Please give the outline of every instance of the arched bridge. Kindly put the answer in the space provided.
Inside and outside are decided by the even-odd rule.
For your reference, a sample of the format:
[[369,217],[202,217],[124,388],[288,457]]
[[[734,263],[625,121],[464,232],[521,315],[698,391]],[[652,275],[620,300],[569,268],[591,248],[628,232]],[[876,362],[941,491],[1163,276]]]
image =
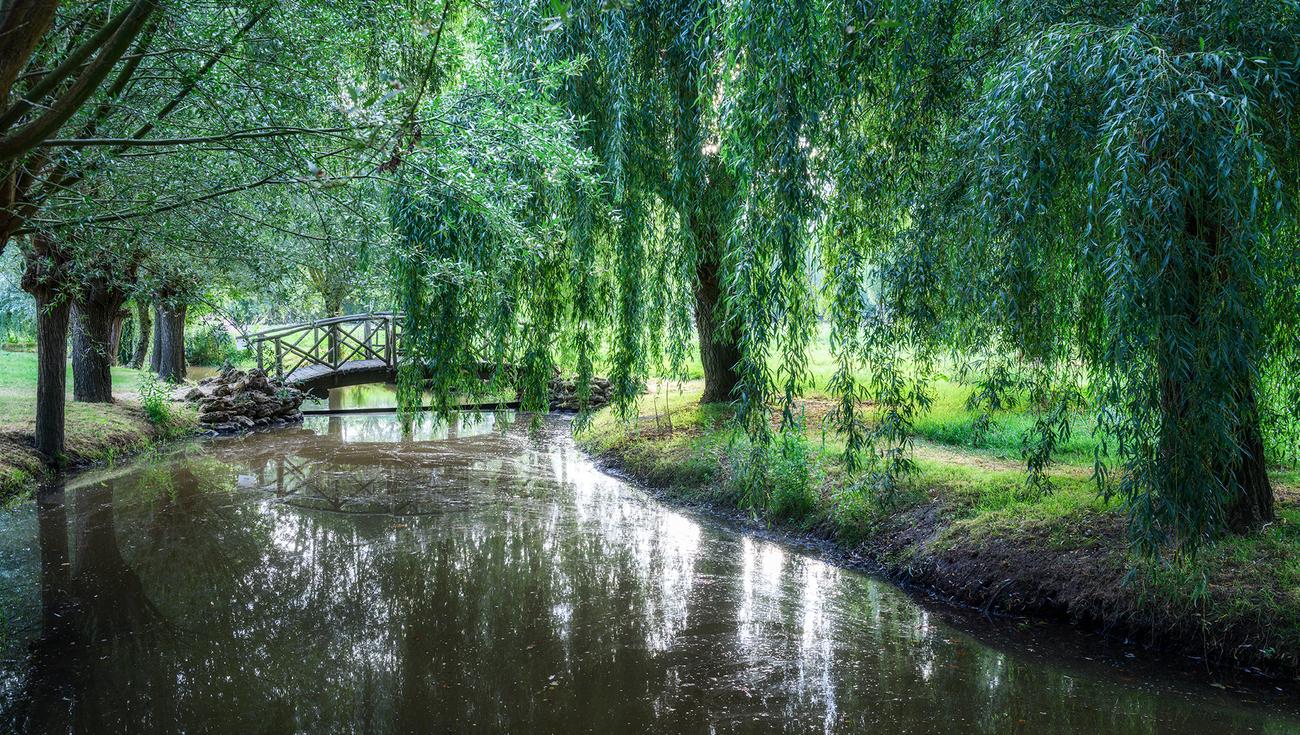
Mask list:
[[401,329],[401,316],[390,312],[332,317],[311,322],[284,326],[249,335],[248,343],[255,353],[260,369],[306,391],[318,393],[332,388],[395,380]]

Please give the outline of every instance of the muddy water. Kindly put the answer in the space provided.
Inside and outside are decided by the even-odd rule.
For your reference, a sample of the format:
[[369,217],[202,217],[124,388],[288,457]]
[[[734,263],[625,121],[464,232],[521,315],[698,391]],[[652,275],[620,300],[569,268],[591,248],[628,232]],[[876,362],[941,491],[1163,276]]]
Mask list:
[[1237,695],[1188,681],[1154,677],[1099,650],[1051,656],[1057,641],[999,634],[996,623],[974,636],[949,612],[921,605],[889,585],[663,505],[600,471],[572,445],[565,422],[549,421],[535,433],[491,419],[402,436],[391,414],[311,418],[305,427],[197,444],[177,453],[87,475],[0,516],[0,602],[7,622],[0,634],[0,731],[296,733],[300,732],[497,732],[1296,733],[1300,726],[1282,695]]

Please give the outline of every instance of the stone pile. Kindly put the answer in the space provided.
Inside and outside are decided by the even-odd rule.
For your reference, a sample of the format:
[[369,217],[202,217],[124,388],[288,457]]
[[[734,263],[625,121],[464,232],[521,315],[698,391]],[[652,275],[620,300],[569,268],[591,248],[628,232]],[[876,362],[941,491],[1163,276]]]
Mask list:
[[[551,410],[568,411],[578,411],[580,407],[577,382],[576,378],[564,379],[558,376],[551,379],[548,386],[550,404]],[[589,408],[594,410],[608,405],[611,399],[612,385],[608,379],[593,376],[590,386]]]
[[184,400],[199,403],[199,421],[202,428],[218,433],[235,433],[262,427],[279,426],[303,421],[300,406],[304,399],[303,392],[266,376],[259,368],[244,371],[226,367],[219,375],[203,379],[183,396]]

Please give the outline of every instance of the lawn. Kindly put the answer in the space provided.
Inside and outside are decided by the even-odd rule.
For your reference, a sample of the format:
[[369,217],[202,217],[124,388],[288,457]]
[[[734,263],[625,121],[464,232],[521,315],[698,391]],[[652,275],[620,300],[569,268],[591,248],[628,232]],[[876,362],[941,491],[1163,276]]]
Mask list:
[[[115,366],[112,370],[115,404],[89,404],[73,402],[71,398],[72,380],[70,367],[68,377],[68,401],[66,405],[66,461],[72,465],[111,460],[116,457],[137,451],[153,443],[186,433],[196,425],[191,410],[175,405],[171,410],[172,420],[168,426],[155,426],[147,420],[138,402],[138,392],[147,372]],[[27,352],[0,352],[0,499],[6,499],[30,487],[34,480],[43,474],[43,464],[33,448],[37,364],[35,354]]]

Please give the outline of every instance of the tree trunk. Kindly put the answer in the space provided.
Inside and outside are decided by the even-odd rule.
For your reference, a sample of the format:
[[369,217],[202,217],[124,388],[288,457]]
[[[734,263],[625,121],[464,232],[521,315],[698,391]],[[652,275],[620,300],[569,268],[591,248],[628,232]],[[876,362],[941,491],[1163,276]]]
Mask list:
[[722,253],[722,239],[734,216],[734,180],[718,156],[708,156],[705,161],[707,178],[699,192],[698,211],[690,219],[689,225],[699,253],[694,291],[696,327],[705,382],[701,403],[727,402],[733,399],[733,393],[740,380],[736,368],[741,356],[735,329],[723,325],[723,294],[720,279],[720,265]]
[[1254,386],[1247,382],[1240,410],[1241,421],[1239,442],[1240,454],[1233,470],[1238,492],[1226,509],[1227,522],[1232,532],[1243,533],[1257,529],[1274,520],[1274,495],[1268,476],[1261,427]]
[[150,369],[153,373],[158,374],[161,368],[160,361],[161,351],[163,311],[160,303],[154,307],[154,327],[152,337],[152,348],[150,351]]
[[127,317],[129,316],[129,312],[124,310],[119,309],[113,320],[110,334],[109,347],[109,357],[110,365],[118,365],[122,339]]
[[158,366],[157,373],[160,378],[172,382],[182,382],[186,375],[186,367],[184,349],[184,332],[186,305],[182,304],[177,307],[160,306],[156,328],[158,337],[156,341]]
[[[1219,458],[1207,469],[1234,493],[1222,507],[1227,528],[1236,533],[1250,532],[1274,520],[1274,498],[1268,476],[1256,392],[1253,358],[1258,352],[1248,325],[1242,323],[1234,333],[1238,342],[1231,348],[1240,361],[1227,367],[1194,364],[1194,375],[1212,376],[1213,383],[1226,391],[1216,394],[1216,399],[1227,402],[1235,416],[1236,457],[1219,464]],[[1229,236],[1210,201],[1194,199],[1186,204],[1186,234],[1189,244],[1189,285],[1175,294],[1176,305],[1169,311],[1182,314],[1187,324],[1194,330],[1202,330],[1207,300],[1212,299],[1225,288],[1240,288],[1229,283],[1241,276],[1220,265],[1221,245]],[[1169,443],[1178,443],[1185,432],[1194,432],[1198,426],[1181,426],[1196,415],[1190,403],[1201,399],[1186,392],[1180,378],[1167,375],[1162,386],[1166,422],[1173,416],[1173,426],[1164,428]],[[1177,376],[1179,371],[1164,371]]]
[[66,393],[67,342],[70,305],[66,299],[57,298],[44,289],[36,294],[37,350],[38,369],[36,399],[35,449],[53,463],[60,462],[65,451],[64,430],[65,423],[64,404]]
[[721,286],[718,280],[719,268],[716,259],[702,259],[697,268],[697,278],[695,286],[695,318],[701,359],[705,382],[705,389],[700,401],[705,404],[730,401],[739,378],[736,368],[740,355],[734,332],[720,323],[721,317]]
[[112,389],[111,368],[114,353],[111,352],[112,330],[119,303],[110,300],[81,300],[73,307],[72,346],[73,390],[74,400],[79,402],[112,403]]
[[120,284],[135,280],[135,267],[132,263],[111,275],[95,277],[81,281],[73,308],[73,336],[72,357],[74,384],[74,400],[81,402],[112,403],[111,367],[116,361],[115,329],[119,330],[123,313],[121,307],[127,295]]
[[35,448],[51,464],[61,463],[65,448],[64,437],[68,328],[70,303],[64,294],[68,281],[69,256],[65,249],[55,240],[39,235],[31,238],[31,248],[26,254],[21,287],[34,297],[36,309],[36,332],[38,369],[36,397]]
[[343,301],[345,297],[341,294],[334,293],[326,295],[323,299],[327,317],[333,317],[342,316],[344,312]]
[[137,317],[138,331],[135,348],[131,361],[131,368],[141,369],[148,353],[152,334],[152,322],[150,310],[148,303],[140,300],[137,304]]

